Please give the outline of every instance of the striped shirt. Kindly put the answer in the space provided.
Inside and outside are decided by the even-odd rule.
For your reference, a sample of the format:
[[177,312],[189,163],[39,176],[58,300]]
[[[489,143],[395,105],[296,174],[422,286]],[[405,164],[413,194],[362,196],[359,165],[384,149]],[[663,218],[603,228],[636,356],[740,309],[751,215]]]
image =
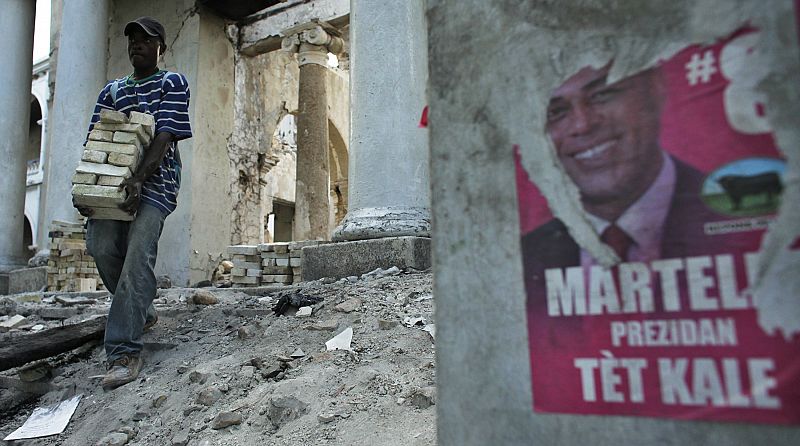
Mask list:
[[[182,165],[177,147],[177,140],[190,138],[192,134],[188,110],[190,95],[188,82],[183,74],[162,71],[143,79],[134,80],[131,75],[107,83],[99,95],[89,127],[90,133],[98,120],[101,109],[113,109],[124,112],[128,115],[133,111],[149,113],[155,117],[155,134],[166,132],[173,134],[175,141],[170,143],[160,167],[143,183],[141,201],[159,209],[167,215],[174,211],[177,205],[177,196],[180,185]],[[112,84],[117,83],[116,102],[112,96]]]

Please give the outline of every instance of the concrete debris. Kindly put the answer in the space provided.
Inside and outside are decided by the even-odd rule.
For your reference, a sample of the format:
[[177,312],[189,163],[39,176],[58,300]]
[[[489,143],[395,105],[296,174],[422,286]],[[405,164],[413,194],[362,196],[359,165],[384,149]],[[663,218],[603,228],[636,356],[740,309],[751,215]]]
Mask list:
[[234,425],[238,425],[242,423],[242,415],[237,412],[230,412],[226,411],[218,414],[214,419],[211,424],[211,428],[216,430],[223,429],[230,426]]
[[83,296],[77,296],[73,297],[64,295],[55,296],[55,301],[61,304],[66,306],[81,305],[88,305],[96,303],[96,300]]
[[329,413],[320,413],[317,418],[319,422],[325,424],[333,422],[336,418],[337,417],[333,414]]
[[186,431],[182,431],[172,437],[171,446],[187,446],[189,441],[189,433]]
[[361,275],[361,279],[366,280],[372,280],[384,277],[389,276],[397,275],[402,273],[402,270],[396,266],[393,266],[387,269],[378,268],[367,273]]
[[307,328],[310,330],[317,331],[334,331],[338,328],[339,324],[338,320],[332,319],[321,321],[316,322]]
[[426,321],[425,318],[421,317],[416,317],[408,316],[403,319],[403,324],[408,327],[421,326],[422,326],[426,325]]
[[308,404],[293,396],[282,396],[284,397],[271,398],[267,415],[272,424],[277,427],[287,423],[296,419],[308,412]]
[[207,290],[197,289],[193,293],[188,301],[196,305],[211,305],[218,304],[219,300],[216,295],[212,292]]
[[295,315],[297,317],[308,317],[312,315],[312,311],[313,311],[312,307],[308,306],[303,306],[305,307],[300,307]]
[[413,302],[420,302],[426,300],[433,299],[433,295],[431,294],[428,294],[412,299]]
[[340,333],[325,343],[327,351],[342,350],[352,351],[351,347],[351,343],[353,335],[353,331],[352,327],[348,327]]
[[9,297],[0,297],[0,316],[9,315],[15,315],[17,312],[17,302],[13,299]]
[[107,435],[100,440],[95,444],[98,446],[122,446],[128,443],[129,439],[128,435],[124,433],[118,432],[114,432]]
[[378,325],[379,329],[384,330],[389,330],[399,325],[399,322],[395,320],[389,320],[379,319],[378,321]]
[[361,307],[362,303],[361,299],[355,298],[351,298],[335,306],[335,310],[346,313],[350,313],[357,310]]
[[[0,333],[0,353],[7,351],[6,361],[13,361],[35,345],[26,336],[39,335],[46,347],[72,336],[77,342],[24,360],[6,372],[0,371],[0,382],[15,382],[0,392],[0,407],[7,408],[0,424],[0,438],[20,426],[29,413],[21,398],[57,401],[64,389],[76,387],[87,396],[83,409],[76,412],[67,430],[46,444],[93,444],[111,439],[144,446],[220,444],[259,444],[279,446],[298,444],[358,444],[368,437],[372,444],[435,444],[434,410],[419,410],[436,396],[412,393],[435,383],[434,350],[429,335],[399,326],[404,317],[420,317],[433,323],[433,300],[412,301],[431,292],[431,274],[390,275],[379,280],[324,285],[320,281],[306,282],[264,297],[259,290],[249,294],[236,289],[211,289],[218,303],[208,306],[195,305],[193,296],[210,291],[178,288],[159,290],[155,303],[160,322],[143,336],[146,357],[142,379],[107,393],[97,386],[104,371],[102,339],[103,318],[92,320],[92,326],[72,323],[107,311],[111,300],[102,293],[39,293],[38,300],[21,302],[17,297],[2,299],[8,309],[28,320],[9,334]],[[271,306],[283,296],[293,312],[291,301],[310,299],[312,314],[309,318],[275,317]],[[357,302],[353,313],[338,312],[331,303]],[[376,432],[373,425],[363,420],[386,420],[388,428]],[[40,314],[66,316],[65,310],[76,315],[70,319],[43,319]],[[89,329],[93,337],[78,342],[78,335]],[[38,393],[24,393],[21,389],[35,385]],[[241,328],[246,332],[247,341],[239,339]],[[179,345],[164,350],[165,341]],[[33,334],[34,325],[45,327]]]
[[196,403],[206,406],[211,406],[219,400],[223,396],[223,392],[217,387],[212,386],[204,389],[199,392],[195,400]]
[[237,337],[243,340],[252,338],[256,336],[257,332],[256,327],[252,326],[242,326],[237,331]]
[[162,275],[157,277],[157,288],[160,289],[168,289],[172,287],[172,283],[171,278],[167,275]]
[[422,330],[428,332],[433,340],[435,340],[436,332],[436,325],[434,324],[429,324],[422,328]]
[[0,331],[7,331],[18,327],[24,324],[27,320],[26,318],[20,315],[15,315],[1,322],[0,323]]
[[433,386],[426,386],[428,387],[414,389],[407,399],[410,403],[410,404],[419,409],[425,409],[435,404],[436,396],[436,388]]
[[189,378],[190,382],[198,384],[202,384],[206,383],[210,375],[209,373],[199,372],[201,371],[193,371],[189,374]]

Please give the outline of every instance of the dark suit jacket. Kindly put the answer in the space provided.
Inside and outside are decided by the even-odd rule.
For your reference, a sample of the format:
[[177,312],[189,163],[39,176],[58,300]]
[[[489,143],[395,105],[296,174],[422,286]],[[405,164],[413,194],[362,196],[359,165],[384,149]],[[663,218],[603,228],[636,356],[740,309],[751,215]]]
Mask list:
[[[671,258],[713,254],[725,248],[725,237],[716,236],[712,238],[704,234],[703,225],[708,222],[720,220],[725,218],[708,209],[700,197],[704,177],[702,173],[673,157],[676,173],[675,190],[664,225],[661,244],[662,258]],[[568,232],[565,225],[559,219],[553,219],[522,237],[522,252],[526,289],[529,300],[539,295],[538,299],[545,300],[544,277],[544,270],[550,268],[563,268],[580,265],[580,247]]]

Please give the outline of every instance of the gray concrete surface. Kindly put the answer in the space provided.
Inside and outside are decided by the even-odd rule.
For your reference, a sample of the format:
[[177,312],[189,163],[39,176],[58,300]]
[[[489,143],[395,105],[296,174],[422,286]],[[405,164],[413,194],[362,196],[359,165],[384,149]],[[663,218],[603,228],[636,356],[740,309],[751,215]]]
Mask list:
[[426,237],[430,235],[430,203],[427,130],[417,127],[423,108],[426,104],[427,54],[424,2],[420,0],[389,2],[378,0],[360,0],[352,2],[350,41],[352,60],[350,71],[351,83],[359,87],[351,89],[351,132],[350,136],[348,213],[333,235],[335,241],[415,235]]
[[0,165],[0,188],[2,195],[0,202],[0,272],[5,272],[25,264],[26,258],[25,248],[23,244],[25,191],[26,185],[26,152],[28,141],[32,62],[33,30],[35,11],[35,2],[4,2],[4,11],[0,20],[0,26],[9,33],[9,38],[4,40],[0,47],[9,68],[3,71],[0,77],[0,101],[4,109],[0,116],[0,155],[3,161]]
[[12,294],[29,292],[42,290],[47,284],[47,267],[24,268],[15,270],[9,273],[9,285],[7,294]]
[[97,97],[106,82],[106,59],[108,47],[109,17],[109,1],[76,0],[64,2],[62,15],[60,39],[58,46],[54,99],[50,117],[50,131],[52,135],[45,165],[45,178],[43,184],[45,204],[42,223],[39,230],[38,241],[44,243],[52,220],[77,221],[78,215],[71,203],[71,178],[80,160],[83,144]]
[[[770,30],[775,42],[792,42],[790,49],[776,50],[786,61],[775,62],[782,76],[796,63],[796,30],[791,2],[730,2],[722,9],[719,2],[568,1],[532,3],[507,0],[428,0],[430,68],[429,91],[433,221],[434,292],[437,302],[437,415],[439,445],[590,445],[597,446],[644,445],[797,445],[800,433],[797,427],[744,423],[725,423],[617,416],[566,415],[533,413],[530,376],[514,165],[512,144],[527,143],[535,180],[564,218],[587,235],[580,243],[593,246],[600,255],[605,246],[591,236],[577,201],[577,191],[557,167],[549,143],[541,139],[542,118],[533,109],[546,105],[547,96],[540,92],[551,91],[558,78],[554,66],[566,70],[561,75],[614,54],[621,62],[618,75],[637,71],[661,52],[724,35],[749,16]],[[772,89],[784,91],[785,99],[777,101],[776,120],[786,123],[780,133],[791,149],[789,159],[797,158],[797,126],[787,120],[795,108],[796,88],[780,81]],[[785,229],[777,238],[783,242],[797,232]],[[599,56],[574,51],[595,49]]]
[[430,253],[431,239],[422,237],[387,237],[387,238],[342,242],[302,248],[303,281],[309,281],[316,280],[324,277],[337,278],[360,275],[379,268],[387,269],[393,266],[403,269],[410,267],[419,270],[425,270],[431,266]]

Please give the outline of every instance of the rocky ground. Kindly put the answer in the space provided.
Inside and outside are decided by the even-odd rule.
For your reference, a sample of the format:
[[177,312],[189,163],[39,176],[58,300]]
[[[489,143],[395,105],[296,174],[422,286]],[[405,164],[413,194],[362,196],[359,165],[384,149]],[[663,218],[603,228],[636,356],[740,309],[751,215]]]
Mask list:
[[[84,395],[65,432],[51,437],[0,443],[19,445],[264,445],[334,444],[339,445],[435,445],[435,383],[432,278],[429,272],[403,272],[393,269],[335,281],[323,280],[255,293],[232,289],[162,289],[156,302],[161,320],[145,334],[144,371],[139,380],[107,393],[98,386],[105,369],[102,345],[94,343],[25,367],[0,372],[0,379],[33,380],[47,391],[41,397],[0,386],[0,439],[22,425],[35,407],[50,406],[78,394]],[[2,336],[24,335],[25,331],[47,329],[48,324],[73,322],[108,309],[107,297],[79,305],[52,296],[38,302],[12,304],[6,299],[5,320],[17,313],[27,314],[25,324]],[[289,305],[285,316],[275,316],[271,309],[282,296],[293,302],[307,297],[324,299],[311,307],[312,314]],[[327,350],[326,341],[352,328],[351,350]],[[69,319],[61,321],[52,317],[59,310]]]

